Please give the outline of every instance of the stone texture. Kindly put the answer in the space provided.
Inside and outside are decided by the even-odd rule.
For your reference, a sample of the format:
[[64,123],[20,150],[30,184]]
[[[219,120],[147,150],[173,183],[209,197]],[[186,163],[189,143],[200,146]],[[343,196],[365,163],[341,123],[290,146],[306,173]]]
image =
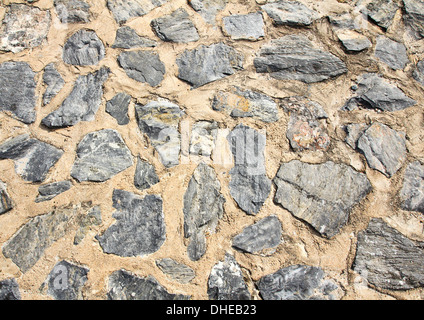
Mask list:
[[264,27],[265,27],[262,14],[259,12],[242,15],[234,15],[228,16],[223,18],[223,30],[225,34],[229,35],[232,39],[237,40],[259,40],[265,36]]
[[148,195],[142,198],[133,193],[121,190],[114,190],[113,195],[113,206],[116,210],[112,217],[116,219],[116,223],[111,226],[101,235],[96,236],[97,239],[104,252],[114,254],[122,257],[143,256],[154,253],[161,247],[165,240],[166,236],[163,209],[163,202],[161,197],[157,195]]
[[13,204],[12,200],[9,195],[7,191],[7,187],[5,183],[4,182],[0,180],[0,215],[1,215],[9,211],[13,208]]
[[396,70],[400,69],[400,70],[404,69],[409,61],[405,45],[401,43],[392,40],[384,36],[378,36],[376,45],[375,54],[376,57],[385,63],[391,68]]
[[193,42],[199,40],[199,36],[197,30],[194,25],[185,9],[181,8],[168,15],[158,18],[151,21],[151,25],[153,29],[156,34],[161,40],[179,43],[184,43]]
[[214,150],[219,128],[218,127],[218,123],[214,121],[198,121],[193,124],[191,131],[190,144],[190,150],[189,148],[190,155],[209,157],[211,156]]
[[72,23],[70,24],[79,23],[86,23],[90,22],[91,18],[90,8],[90,4],[85,1],[79,0],[54,0],[54,4],[56,12],[59,18],[62,23]]
[[370,1],[368,0],[364,1],[362,0],[358,2],[358,4],[361,12],[369,17],[370,20],[385,30],[391,26],[396,13],[399,8],[398,1],[394,0],[374,0]]
[[154,9],[168,2],[170,0],[107,0],[107,6],[112,13],[117,23],[122,24],[133,18],[141,17],[145,15]]
[[358,237],[356,254],[353,269],[364,277],[370,283],[380,288],[392,290],[407,290],[424,286],[424,276],[422,266],[424,262],[424,253],[423,249],[424,243],[411,240],[400,233],[400,232],[386,224],[382,219],[374,218],[370,222],[366,230],[359,232]]
[[160,270],[164,273],[170,278],[180,283],[184,284],[188,284],[191,280],[195,278],[196,274],[195,274],[194,270],[189,267],[170,258],[163,258],[165,259],[156,260],[156,264]]
[[270,17],[276,25],[303,26],[308,26],[312,24],[315,20],[319,18],[317,12],[313,11],[303,4],[297,1],[287,0],[279,0],[281,1],[273,2],[269,3],[261,7]]
[[176,60],[179,70],[178,78],[187,82],[193,86],[194,89],[209,83],[226,77],[232,75],[242,68],[243,57],[233,48],[222,43],[217,43],[208,46],[202,45],[192,50],[186,50]]
[[413,72],[413,78],[424,86],[424,60],[420,60],[417,64]]
[[306,37],[297,35],[289,35],[271,41],[270,43],[263,46],[254,61],[254,65],[257,73],[270,73],[270,76],[279,80],[296,80],[308,83],[313,83],[322,81],[336,77],[347,72],[347,68],[344,62],[330,53],[314,48],[312,44]]
[[419,0],[403,0],[404,8],[404,14],[403,16],[405,24],[411,31],[412,35],[417,39],[421,39],[424,38],[424,3]]
[[58,94],[65,84],[64,80],[60,74],[56,69],[54,65],[54,63],[50,63],[45,67],[43,75],[43,81],[44,83],[47,87],[45,92],[43,96],[43,104],[45,105],[49,104],[54,97]]
[[357,143],[359,139],[365,131],[365,130],[369,128],[369,125],[361,123],[359,124],[349,124],[344,127],[344,129],[346,132],[346,137],[345,141],[352,149],[356,150],[357,148]]
[[284,268],[283,268],[272,274],[262,277],[257,284],[261,297],[265,300],[339,300],[341,297],[341,291],[337,283],[331,279],[326,279],[326,274],[320,267],[316,267],[304,265],[294,265]]
[[58,195],[68,190],[72,187],[72,183],[69,181],[59,181],[61,182],[56,182],[44,185],[41,185],[38,189],[39,194],[38,195],[35,200],[36,203],[47,201],[51,200],[52,199]]
[[30,182],[41,182],[45,180],[49,171],[56,163],[60,159],[64,152],[60,149],[31,137],[27,133],[19,136],[9,139],[0,145],[0,159],[10,159],[14,161],[15,171],[23,180]]
[[340,232],[340,229],[347,223],[350,211],[357,204],[371,191],[371,185],[365,174],[359,173],[349,166],[342,164],[337,164],[331,161],[321,164],[308,164],[296,160],[282,164],[274,180],[277,190],[274,199],[275,202],[290,212],[296,217],[307,222],[324,237],[331,238]]
[[93,121],[102,101],[103,91],[103,84],[108,78],[110,70],[106,67],[102,67],[97,71],[84,75],[79,76],[75,83],[71,93],[69,95],[63,102],[58,109],[49,114],[42,120],[42,124],[50,128],[59,128],[72,126],[82,121]]
[[129,123],[128,110],[131,99],[131,96],[125,93],[121,92],[114,96],[111,100],[107,102],[106,107],[106,112],[116,119],[119,125],[125,125]]
[[160,182],[159,178],[156,173],[154,166],[138,157],[136,169],[134,179],[134,184],[137,189],[142,190],[148,189],[154,185]]
[[0,28],[0,50],[9,51],[16,53],[26,49],[36,48],[45,42],[50,28],[50,12],[47,10],[42,10],[36,7],[24,5],[25,4],[10,4],[12,5],[6,6],[7,10]]
[[329,14],[328,18],[333,28],[337,30],[358,30],[360,29],[360,25],[357,20],[353,18],[351,14],[347,12],[346,12],[338,14],[330,15]]
[[424,166],[418,160],[409,164],[406,169],[404,176],[403,184],[402,188],[400,192],[400,197],[402,202],[401,207],[402,209],[410,211],[416,211],[424,213]]
[[78,66],[84,66],[97,65],[105,56],[105,48],[102,41],[100,40],[95,32],[91,30],[81,29],[72,35],[66,42],[63,48],[63,54],[62,58],[65,63]]
[[355,31],[349,30],[338,30],[337,29],[336,34],[338,38],[342,44],[344,49],[347,53],[354,53],[363,51],[366,49],[370,48],[372,45],[371,41],[365,36]]
[[228,0],[190,0],[188,2],[193,9],[197,12],[204,18],[206,22],[210,24],[215,25],[216,21],[216,17],[219,12],[225,8],[228,2]]
[[79,216],[79,227],[76,232],[74,239],[74,245],[79,245],[84,239],[92,226],[99,226],[102,222],[100,207],[98,206],[94,206],[84,215],[83,216]]
[[11,279],[7,279],[3,280],[0,281],[0,301],[21,300],[21,294],[20,296],[19,286],[16,280],[17,279],[12,278]]
[[112,48],[117,48],[128,49],[144,47],[154,47],[157,45],[156,41],[150,39],[145,37],[139,36],[135,30],[127,26],[123,26],[117,30],[114,45],[113,43]]
[[227,253],[225,256],[225,260],[218,262],[212,269],[208,281],[208,287],[207,292],[210,300],[251,300],[251,295],[244,280],[240,267],[232,255]]
[[31,68],[26,62],[15,62],[11,61],[0,64],[0,111],[12,114],[13,117],[27,124],[35,122],[36,118],[36,110],[35,112],[36,100],[35,92],[36,84],[34,78],[36,75]]

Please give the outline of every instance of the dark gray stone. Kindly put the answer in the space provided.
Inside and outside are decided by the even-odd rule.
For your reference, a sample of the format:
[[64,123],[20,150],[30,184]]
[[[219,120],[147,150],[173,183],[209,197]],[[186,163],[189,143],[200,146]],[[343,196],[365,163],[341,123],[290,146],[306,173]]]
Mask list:
[[43,96],[43,104],[45,105],[49,104],[54,97],[58,94],[65,84],[64,80],[60,74],[56,69],[53,63],[50,63],[45,67],[43,75],[43,81],[47,86],[46,90]]
[[99,131],[89,133],[82,139],[77,148],[77,156],[71,171],[71,176],[81,182],[86,181],[103,182],[133,165],[132,155],[121,136],[117,131],[110,129],[104,129]]
[[357,2],[362,7],[360,10],[363,14],[367,15],[370,19],[373,22],[385,30],[391,26],[396,13],[399,8],[398,1],[394,0],[371,0],[373,1],[368,1],[362,6],[363,1]]
[[131,96],[125,93],[121,92],[114,96],[111,100],[107,102],[106,107],[106,112],[116,119],[119,125],[125,125],[129,123],[128,110],[131,99]]
[[358,236],[356,256],[353,266],[353,269],[366,279],[369,283],[380,288],[392,290],[407,290],[424,286],[424,272],[422,266],[424,262],[424,243],[410,240],[395,229],[386,224],[382,219],[374,218],[370,222],[366,230],[359,232]]
[[404,14],[403,16],[405,24],[411,31],[412,35],[417,39],[421,39],[424,38],[424,3],[419,0],[403,0],[404,6]]
[[242,15],[234,15],[228,16],[223,18],[223,30],[225,34],[229,35],[232,39],[237,40],[259,40],[265,36],[264,27],[265,27],[262,14],[259,12]]
[[156,41],[152,40],[148,38],[139,36],[135,30],[127,26],[123,26],[117,30],[114,45],[113,43],[112,48],[118,48],[127,49],[143,47],[154,47],[157,45]]
[[69,181],[61,181],[59,182],[52,183],[44,185],[43,185],[38,188],[39,193],[35,200],[36,204],[37,203],[45,201],[48,201],[52,199],[58,195],[68,190],[72,187],[72,183]]
[[83,240],[92,226],[99,226],[102,222],[100,206],[93,206],[85,215],[81,216],[80,215],[79,224],[80,225],[76,233],[74,239],[74,245],[79,245]]
[[0,283],[0,301],[19,300],[21,300],[21,297],[18,284],[14,278],[10,279],[1,280]]
[[90,22],[91,18],[90,8],[91,6],[86,1],[78,0],[54,0],[54,4],[56,12],[59,18],[62,23],[86,23]]
[[412,211],[416,211],[424,213],[424,166],[418,161],[409,164],[406,169],[404,177],[403,186],[400,192],[400,197],[402,201],[401,208],[405,210]]
[[49,144],[40,141],[34,138],[30,138],[29,134],[24,134],[8,140],[0,144],[0,159],[10,159],[14,161],[15,165],[15,171],[23,180],[31,182],[40,182],[44,181],[49,171],[63,155],[64,151]]
[[316,12],[310,9],[302,3],[296,1],[286,0],[280,0],[280,1],[269,3],[260,7],[270,16],[270,17],[276,25],[303,26],[308,26],[312,24],[319,16]]
[[36,118],[36,113],[35,109],[36,101],[35,91],[36,85],[34,78],[36,75],[31,68],[26,62],[5,62],[0,65],[0,111],[5,111],[12,114],[13,117],[27,124],[30,124],[34,122]]
[[113,206],[116,210],[112,217],[118,220],[101,235],[95,236],[104,252],[114,254],[123,257],[142,256],[154,253],[159,250],[166,238],[166,231],[162,206],[163,202],[160,196],[156,195],[148,195],[142,198],[133,193],[121,190],[114,190],[113,195]]
[[102,41],[100,40],[95,32],[91,30],[81,29],[72,35],[66,42],[63,49],[63,54],[62,58],[65,63],[78,66],[84,66],[97,65],[105,56],[105,48]]
[[405,45],[401,43],[392,40],[382,35],[377,37],[377,40],[375,52],[375,56],[379,59],[385,63],[391,68],[396,70],[400,69],[400,70],[404,69],[409,61]]
[[371,191],[371,185],[365,174],[357,172],[349,166],[342,164],[337,164],[331,161],[321,164],[309,164],[296,160],[282,164],[274,180],[277,190],[274,199],[275,202],[290,212],[296,217],[307,222],[324,237],[331,238],[340,232],[340,229],[347,223],[350,211],[357,204]]
[[137,189],[142,190],[148,189],[154,185],[160,182],[159,178],[156,173],[154,166],[138,157],[136,169],[134,179],[134,185],[135,185]]
[[330,53],[314,48],[311,42],[306,37],[297,35],[289,35],[272,41],[262,47],[258,55],[254,60],[254,65],[257,73],[270,73],[271,77],[280,80],[296,80],[308,83],[313,83],[323,81],[338,76],[347,72],[347,68],[344,62],[337,57]]
[[188,284],[196,275],[194,270],[187,266],[183,264],[179,263],[174,260],[170,258],[163,258],[165,259],[156,260],[156,264],[160,269],[164,273],[169,277],[174,280],[180,283],[184,284]]
[[96,72],[85,75],[79,76],[74,86],[72,91],[69,95],[63,102],[58,109],[49,114],[42,120],[42,124],[50,128],[58,128],[72,126],[82,121],[93,121],[100,106],[103,94],[103,84],[108,78],[110,70],[106,67],[102,67]]
[[7,191],[7,187],[5,183],[4,182],[0,180],[0,215],[1,215],[9,211],[13,208],[13,204],[12,200],[9,195]]
[[122,24],[133,18],[140,17],[145,15],[154,9],[168,2],[170,0],[107,0],[107,5],[109,9],[112,13],[117,23]]
[[413,72],[413,78],[424,86],[424,60],[422,60],[417,63],[417,64],[414,71]]
[[344,127],[344,129],[346,132],[346,137],[345,141],[352,149],[356,150],[357,148],[357,143],[359,139],[365,131],[365,130],[369,128],[369,125],[365,124],[361,123],[363,124],[349,124]]
[[216,18],[217,14],[225,8],[228,2],[228,0],[190,0],[188,2],[193,9],[197,12],[204,18],[206,22],[210,24],[215,25],[216,21]]
[[233,48],[222,43],[218,43],[207,46],[202,45],[192,50],[186,50],[178,57],[176,62],[179,68],[178,78],[191,84],[193,88],[197,88],[206,84],[226,77],[235,73],[242,68],[243,57]]

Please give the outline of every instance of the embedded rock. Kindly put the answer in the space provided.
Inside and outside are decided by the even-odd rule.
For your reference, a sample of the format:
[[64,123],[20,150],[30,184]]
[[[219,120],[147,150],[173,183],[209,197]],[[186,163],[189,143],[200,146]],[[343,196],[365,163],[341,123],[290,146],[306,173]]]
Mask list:
[[142,190],[148,189],[154,185],[160,182],[155,170],[154,166],[138,157],[136,169],[134,179],[134,185],[135,185],[137,189]]
[[204,18],[207,23],[214,25],[216,21],[216,18],[217,14],[225,8],[228,2],[228,0],[190,0],[189,2],[190,6]]
[[52,183],[44,185],[43,185],[38,188],[39,193],[35,200],[36,204],[37,203],[45,201],[48,201],[52,199],[58,195],[68,190],[72,187],[72,183],[69,181],[61,181],[59,182]]
[[403,17],[404,19],[405,25],[409,28],[416,39],[420,39],[424,38],[424,3],[419,0],[403,0],[404,6],[404,13]]
[[170,0],[107,0],[107,5],[109,9],[112,13],[117,23],[122,24],[133,18],[140,17],[145,15],[154,9],[168,2]]
[[377,36],[377,42],[375,52],[376,57],[385,63],[391,68],[395,70],[401,69],[400,70],[404,69],[406,65],[409,61],[405,45],[401,43],[392,40],[384,36]]
[[348,53],[360,52],[371,47],[372,45],[371,41],[365,36],[360,34],[357,32],[350,30],[339,30],[335,33],[342,44],[345,51]]
[[77,245],[81,243],[85,237],[92,226],[97,226],[101,224],[102,222],[100,207],[99,206],[95,206],[90,209],[85,215],[81,216],[80,215],[79,224],[80,226],[76,232],[74,239],[74,245]]
[[[373,0],[371,1],[367,0],[362,7],[361,12],[366,15],[376,24],[385,30],[391,26],[396,13],[399,8],[398,1],[394,0]],[[360,5],[365,1],[361,1],[357,4]]]
[[111,100],[107,102],[106,107],[106,112],[116,119],[119,125],[125,125],[129,123],[128,110],[131,99],[131,96],[125,93],[121,92],[114,96]]
[[63,49],[63,54],[62,58],[65,63],[78,66],[84,66],[97,65],[105,56],[105,48],[102,41],[98,37],[94,31],[90,30],[81,29],[72,35],[66,42]]
[[86,1],[78,0],[54,0],[55,9],[59,18],[62,23],[86,23],[90,22],[91,18],[90,8],[91,6]]
[[242,15],[233,15],[223,18],[223,30],[225,34],[229,35],[232,39],[237,40],[257,40],[262,38],[265,36],[264,29],[264,23],[262,14],[259,12]]
[[328,18],[333,28],[337,30],[356,30],[360,29],[360,24],[354,19],[350,13],[346,12],[347,13],[344,13],[328,16]]
[[11,278],[11,279],[7,279],[0,281],[0,301],[2,301],[21,300],[21,294],[20,296],[19,286],[16,280],[17,279]]
[[280,1],[269,3],[262,6],[261,7],[270,17],[276,25],[303,26],[308,26],[312,24],[315,20],[319,18],[318,13],[310,9],[300,2],[288,0],[280,0]]
[[400,192],[400,197],[402,201],[401,208],[405,210],[412,211],[416,211],[424,213],[424,166],[418,161],[409,164],[405,172],[403,186]]
[[344,129],[346,132],[346,137],[345,141],[352,149],[356,150],[357,148],[357,143],[359,139],[365,131],[370,126],[366,124],[347,124]]
[[53,63],[50,63],[45,67],[43,77],[43,81],[47,86],[46,90],[43,96],[43,104],[45,105],[49,104],[54,97],[58,94],[65,84],[64,80],[60,74],[56,69]]
[[198,121],[193,124],[191,132],[190,147],[190,155],[209,157],[211,156],[214,150],[217,137],[218,133],[218,123],[214,121]]
[[123,26],[117,30],[114,45],[113,43],[112,48],[118,48],[127,49],[143,47],[154,47],[157,45],[156,41],[143,37],[139,36],[135,30],[127,26]]
[[1,215],[7,212],[13,208],[13,203],[7,191],[6,184],[2,181],[0,179],[0,215]]
[[168,258],[164,258],[156,261],[156,265],[160,268],[162,272],[172,279],[178,282],[183,284],[187,284],[196,276],[194,270],[187,266],[183,264],[179,263],[172,259]]
[[424,86],[424,60],[422,60],[418,62],[414,71],[413,72],[413,78]]

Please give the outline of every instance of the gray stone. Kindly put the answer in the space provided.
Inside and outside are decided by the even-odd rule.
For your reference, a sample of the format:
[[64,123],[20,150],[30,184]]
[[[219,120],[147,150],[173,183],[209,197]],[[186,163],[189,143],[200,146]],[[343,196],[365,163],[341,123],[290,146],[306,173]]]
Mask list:
[[354,206],[360,202],[371,190],[371,185],[365,174],[357,172],[349,166],[342,164],[337,164],[331,161],[321,164],[313,164],[303,163],[297,160],[282,164],[274,180],[277,190],[274,199],[275,202],[290,212],[296,217],[307,222],[324,237],[331,238],[340,232],[340,229],[347,223],[350,212]]
[[242,15],[233,15],[223,18],[223,31],[233,39],[236,40],[259,40],[265,36],[264,27],[265,27],[262,14],[259,12]]
[[102,222],[100,206],[94,206],[84,215],[82,216],[78,216],[80,217],[79,222],[79,227],[77,231],[76,232],[74,239],[74,245],[78,245],[82,242],[92,226],[99,226]]
[[127,49],[143,47],[154,47],[157,45],[156,41],[152,40],[148,38],[139,36],[135,30],[127,26],[123,26],[117,30],[114,45],[113,43],[112,48],[118,48]]
[[335,33],[342,44],[344,49],[347,53],[353,53],[360,52],[371,47],[372,45],[371,41],[365,36],[355,31],[349,30],[339,30]]
[[261,295],[264,300],[339,300],[341,297],[341,291],[337,283],[331,279],[326,279],[326,274],[320,267],[316,267],[303,265],[293,265],[279,270],[275,273],[264,276],[258,281],[257,285]]
[[35,122],[36,118],[36,110],[35,112],[36,100],[35,92],[36,84],[34,78],[36,74],[32,70],[30,66],[25,62],[5,62],[0,65],[0,111],[4,111],[12,114],[13,117],[27,124]]
[[330,53],[314,48],[311,42],[306,37],[297,35],[289,35],[272,41],[262,47],[258,55],[254,60],[254,65],[257,73],[270,73],[271,77],[280,80],[296,80],[308,83],[320,82],[338,76],[347,72],[348,70],[344,62],[337,57]]
[[359,1],[357,4],[360,8],[361,13],[367,15],[370,19],[372,21],[379,26],[385,30],[391,26],[396,13],[399,7],[398,1],[394,0],[374,0],[370,1],[366,0],[364,1]]
[[303,26],[308,26],[312,24],[315,20],[319,18],[318,13],[310,9],[300,2],[288,0],[281,0],[276,2],[272,2],[262,6],[261,7],[271,18],[276,25]]
[[23,180],[31,182],[41,182],[45,180],[49,171],[63,155],[64,151],[51,145],[30,137],[28,134],[24,134],[8,140],[0,144],[0,159],[10,159],[14,161],[15,167],[15,171]]
[[91,30],[81,29],[72,35],[66,42],[63,48],[63,54],[62,58],[65,63],[78,66],[84,66],[97,65],[105,56],[105,48],[102,41],[100,40],[95,32]]
[[165,70],[165,66],[160,59],[158,54],[154,52],[148,51],[138,50],[140,51],[134,51],[124,52],[119,55],[118,60],[119,63],[129,77],[137,81],[145,83],[147,82],[150,86],[154,87],[159,85],[164,78]]
[[277,247],[280,244],[282,235],[282,226],[280,220],[274,215],[272,215],[267,217],[248,227],[244,228],[242,232],[234,237],[232,242],[232,246],[236,248],[245,252],[251,253],[255,253],[263,251],[265,249],[269,249]]
[[190,19],[188,13],[182,8],[181,8],[168,15],[152,20],[151,25],[156,34],[161,40],[166,41],[181,43],[186,43],[195,41],[199,40],[199,35],[194,25]]
[[214,121],[198,121],[193,124],[191,132],[190,145],[190,155],[209,157],[211,156],[215,148],[215,144],[217,137],[219,128],[218,127],[218,123]]
[[71,171],[71,176],[81,182],[86,181],[103,182],[133,165],[132,155],[121,136],[117,131],[110,129],[105,129],[98,131],[89,133],[84,137],[78,145],[76,152],[77,156]]
[[328,17],[328,18],[332,26],[337,30],[345,29],[346,30],[356,30],[360,29],[360,24],[354,19],[353,18],[350,13],[346,12],[343,13],[329,16]]
[[405,133],[396,131],[381,123],[374,123],[362,134],[357,143],[357,147],[365,156],[368,164],[371,168],[379,171],[390,178],[399,170],[406,159],[407,152],[406,147]]
[[17,279],[12,278],[11,279],[7,279],[3,280],[0,281],[0,301],[19,300],[21,300],[21,294],[20,296],[19,286],[16,280]]
[[424,3],[419,0],[403,0],[404,6],[404,14],[403,16],[405,24],[411,31],[413,36],[417,39],[421,39],[424,38]]
[[355,261],[354,260],[353,269],[366,279],[369,283],[380,288],[392,290],[407,290],[424,286],[424,274],[422,266],[424,262],[424,243],[410,240],[395,229],[386,224],[382,219],[374,218],[370,222],[366,230],[359,232],[358,237]]
[[377,36],[377,42],[375,52],[375,56],[379,59],[385,63],[391,68],[396,70],[400,69],[404,69],[406,65],[409,61],[405,45],[401,43],[392,40],[384,36]]
[[43,75],[43,81],[47,86],[46,90],[43,96],[43,104],[45,105],[49,104],[54,97],[58,94],[65,84],[64,80],[60,74],[56,69],[53,63],[50,63],[45,67]]
[[9,195],[7,191],[7,187],[5,183],[4,182],[0,180],[0,215],[1,215],[11,210],[13,207],[14,206],[12,200]]
[[121,190],[114,190],[113,195],[113,206],[116,210],[112,216],[118,221],[111,226],[101,235],[95,236],[104,252],[114,254],[122,257],[143,256],[154,253],[159,250],[166,238],[166,234],[163,209],[163,202],[161,197],[157,195],[148,195],[142,198],[133,193]]
[[116,119],[119,125],[125,125],[129,123],[128,110],[131,99],[131,96],[125,93],[121,92],[114,96],[111,100],[107,102],[106,107],[106,112]]
[[122,24],[133,18],[141,17],[145,15],[154,9],[168,2],[170,0],[107,0],[107,5],[109,9],[112,13],[117,23]]
[[86,1],[78,0],[54,0],[54,4],[56,12],[59,18],[62,23],[86,23],[90,22],[91,18],[90,8],[91,6]]
[[197,88],[206,84],[226,77],[232,75],[242,68],[243,57],[233,48],[222,43],[218,43],[207,46],[202,45],[192,50],[186,50],[177,58],[176,62],[179,68],[178,78],[187,82],[193,86],[193,88]]
[[240,267],[232,255],[227,253],[225,256],[225,260],[217,263],[212,269],[208,281],[208,287],[207,292],[210,300],[251,300],[251,295],[244,280]]
[[196,275],[194,270],[187,266],[183,264],[179,263],[172,259],[168,258],[163,258],[165,259],[156,260],[156,264],[161,270],[165,274],[172,279],[180,283],[184,284],[188,284]]
[[228,2],[228,0],[190,0],[188,2],[193,9],[197,12],[204,18],[206,22],[210,24],[215,25],[216,19],[217,14],[225,8]]
[[344,127],[344,129],[346,132],[346,137],[345,141],[352,149],[356,150],[357,148],[357,143],[359,139],[365,131],[365,130],[369,128],[369,125],[365,124],[349,124]]
[[110,70],[106,67],[102,67],[97,71],[84,75],[78,77],[70,94],[63,102],[58,109],[49,114],[42,120],[42,124],[50,128],[59,128],[72,126],[82,121],[93,121],[102,101],[103,91],[103,84],[108,78]]
[[184,206],[183,210],[184,216],[184,236],[189,239],[188,255],[191,260],[196,261],[200,259],[204,254],[206,250],[206,241],[205,236],[206,232],[214,233],[219,220],[223,215],[223,207],[225,200],[220,192],[221,186],[219,181],[213,168],[201,162],[194,172],[184,196]]
[[154,185],[160,182],[159,178],[156,173],[154,166],[138,157],[138,158],[134,179],[134,185],[135,185],[137,189],[142,190],[148,189]]
[[414,71],[413,72],[413,78],[424,86],[424,60],[422,60],[417,63],[417,64]]
[[52,199],[58,195],[68,190],[72,187],[72,183],[69,181],[59,181],[61,182],[56,182],[44,185],[41,185],[38,189],[39,194],[38,195],[35,200],[36,203],[47,201],[51,200]]
[[120,269],[111,274],[108,283],[108,291],[107,296],[108,300],[185,300],[189,300],[190,296],[179,294],[173,294],[168,292],[153,276],[143,277],[136,276],[125,270]]
[[2,22],[0,29],[0,50],[9,51],[17,53],[23,50],[37,47],[45,42],[50,26],[50,12],[47,10],[42,10],[36,7],[30,6],[23,4],[10,4],[12,5],[6,6],[7,10]]
[[402,202],[401,207],[402,209],[410,211],[416,211],[424,213],[424,166],[418,161],[409,164],[406,169],[404,177],[403,186],[400,192],[400,197]]

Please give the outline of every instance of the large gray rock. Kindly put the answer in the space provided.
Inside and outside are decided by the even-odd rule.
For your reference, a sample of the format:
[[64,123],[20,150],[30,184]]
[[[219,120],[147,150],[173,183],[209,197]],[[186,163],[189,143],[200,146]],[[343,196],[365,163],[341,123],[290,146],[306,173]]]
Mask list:
[[59,18],[62,23],[86,23],[90,22],[91,18],[90,8],[90,4],[85,1],[81,0],[54,0],[54,4],[56,12]]
[[103,84],[108,78],[110,70],[106,67],[102,67],[97,71],[84,75],[78,77],[70,94],[63,102],[58,109],[54,111],[42,119],[42,124],[50,128],[58,128],[72,126],[82,121],[93,121],[102,101],[103,91]]
[[5,183],[4,182],[0,180],[0,215],[1,215],[9,211],[13,208],[13,204],[12,200],[9,195],[7,191],[7,187]]
[[178,78],[188,82],[195,88],[202,86],[206,84],[223,78],[233,74],[242,68],[243,57],[233,48],[222,43],[218,43],[207,46],[202,45],[192,50],[186,50],[177,58],[176,62],[179,68]]
[[418,39],[424,38],[424,3],[420,0],[403,0],[404,6],[404,14],[403,16],[405,24],[411,31],[414,36]]
[[35,112],[36,100],[35,92],[36,84],[34,78],[36,75],[31,68],[26,62],[14,62],[5,62],[0,65],[0,111],[4,111],[12,114],[13,117],[27,124],[33,123],[36,118],[36,110]]
[[157,45],[156,41],[152,40],[148,38],[139,36],[135,30],[127,26],[123,26],[117,30],[114,45],[113,43],[112,48],[118,48],[127,49],[143,47],[154,47]]
[[223,30],[225,34],[229,35],[232,39],[237,40],[259,40],[265,36],[264,27],[265,27],[262,14],[259,12],[242,15],[234,15],[228,16],[223,18]]
[[159,182],[159,178],[156,173],[154,166],[138,157],[136,169],[134,179],[134,184],[137,189],[142,190],[148,189]]
[[228,0],[190,0],[188,2],[193,9],[197,12],[204,18],[206,22],[210,24],[215,25],[216,19],[217,14],[225,8],[228,2]]
[[163,202],[160,196],[156,195],[148,195],[142,198],[133,193],[121,190],[114,190],[113,195],[113,206],[116,210],[112,216],[118,221],[111,226],[101,235],[95,236],[104,252],[114,254],[123,257],[142,256],[154,253],[159,250],[165,240],[166,236],[163,208]]
[[319,18],[318,13],[310,9],[306,6],[298,1],[286,0],[279,0],[281,1],[273,2],[269,3],[262,6],[261,7],[270,17],[276,25],[303,26],[308,26],[312,24],[315,20]]
[[410,163],[406,169],[404,177],[403,186],[400,192],[400,197],[402,201],[401,207],[405,210],[412,211],[416,211],[424,213],[424,165],[418,161]]
[[43,96],[43,104],[45,105],[49,104],[52,99],[56,96],[63,87],[65,85],[65,81],[64,80],[60,74],[56,69],[53,63],[50,63],[45,67],[43,75],[43,81],[47,86],[46,90]]
[[19,286],[16,280],[17,279],[12,278],[11,279],[7,279],[3,280],[0,281],[0,301],[13,300],[21,300],[21,294],[20,296]]
[[385,30],[389,28],[392,24],[396,13],[399,8],[399,1],[393,0],[362,0],[357,3],[359,7],[361,12],[369,17],[370,20]]
[[119,125],[125,125],[129,123],[128,110],[131,99],[131,96],[123,92],[121,92],[114,96],[111,100],[107,102],[106,107],[106,112],[116,119]]
[[92,226],[99,226],[102,222],[100,206],[93,206],[85,215],[79,216],[78,223],[79,223],[79,227],[76,232],[74,239],[74,245],[79,245],[84,239]]
[[303,265],[294,265],[284,268],[283,268],[272,274],[264,276],[258,281],[257,285],[261,295],[264,300],[338,300],[342,297],[341,290],[336,282],[332,279],[328,279],[325,273],[320,267],[316,267]]
[[320,82],[338,76],[347,72],[347,68],[344,62],[337,57],[330,53],[314,48],[311,42],[306,37],[298,35],[288,35],[272,41],[262,47],[258,55],[254,60],[254,65],[257,73],[270,73],[271,77],[280,80],[296,80],[308,83]]
[[58,195],[68,190],[72,187],[72,183],[69,181],[59,181],[61,182],[56,182],[44,185],[41,185],[38,189],[39,194],[38,195],[35,200],[36,203],[47,201],[51,200],[52,199]]
[[424,272],[422,266],[424,262],[424,243],[411,240],[400,233],[400,232],[386,224],[382,219],[374,218],[370,222],[366,230],[359,232],[358,237],[355,261],[354,260],[353,269],[364,277],[371,284],[384,289],[395,290],[407,290],[424,286]]
[[41,182],[45,180],[49,171],[63,155],[64,151],[51,145],[30,137],[28,134],[24,134],[8,140],[0,144],[0,159],[10,159],[14,161],[15,167],[15,171],[23,180],[31,182]]
[[91,30],[81,29],[72,35],[66,42],[63,48],[63,54],[62,58],[65,63],[78,66],[82,66],[97,65],[105,56],[105,48],[102,41],[100,40],[95,32]]
[[377,37],[377,40],[375,52],[376,57],[385,63],[391,68],[396,70],[400,69],[400,70],[404,69],[406,65],[409,61],[405,45],[401,43],[392,40],[382,35]]
[[76,151],[77,155],[71,171],[71,176],[81,182],[86,181],[103,182],[133,165],[132,155],[121,136],[117,131],[110,129],[104,129],[99,131],[89,133],[79,143]]
[[274,180],[277,190],[274,199],[275,202],[290,212],[296,217],[307,222],[324,237],[330,238],[339,233],[341,228],[347,223],[350,211],[358,203],[371,191],[371,185],[365,174],[357,172],[349,166],[342,164],[337,164],[331,161],[321,164],[309,164],[296,160],[282,164]]
[[422,60],[417,63],[417,64],[414,71],[413,72],[413,78],[424,86],[424,60]]
[[118,23],[122,24],[133,18],[139,17],[145,15],[154,9],[168,2],[170,0],[107,0],[107,5],[113,16]]
[[156,260],[156,264],[162,272],[172,279],[180,283],[184,284],[188,284],[196,275],[194,270],[189,267],[170,258],[163,258],[165,259]]

